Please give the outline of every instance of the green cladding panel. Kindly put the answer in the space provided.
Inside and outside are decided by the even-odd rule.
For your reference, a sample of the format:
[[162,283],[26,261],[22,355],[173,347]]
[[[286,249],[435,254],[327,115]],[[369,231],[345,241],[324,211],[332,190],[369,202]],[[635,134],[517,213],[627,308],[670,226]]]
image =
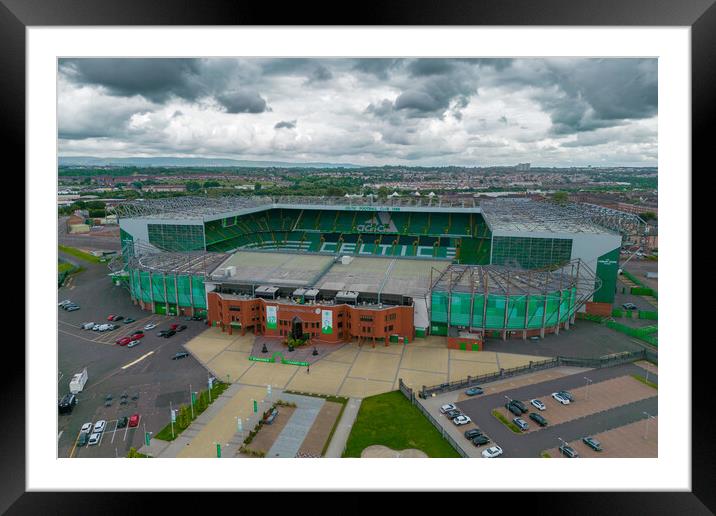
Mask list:
[[181,251],[204,250],[204,225],[159,224],[147,224],[149,242],[159,248],[168,251]]
[[572,239],[510,237],[494,236],[492,244],[492,264],[500,265],[517,266],[528,269],[543,268],[570,261],[572,249]]
[[450,324],[456,326],[470,326],[470,314],[471,294],[467,293],[452,293],[450,300]]
[[593,297],[594,302],[607,303],[613,303],[614,301],[617,279],[619,264],[619,253],[620,249],[617,248],[599,257],[597,261],[596,276],[601,279],[602,285],[595,293]]
[[436,322],[447,323],[447,292],[433,292],[431,298],[431,321]]

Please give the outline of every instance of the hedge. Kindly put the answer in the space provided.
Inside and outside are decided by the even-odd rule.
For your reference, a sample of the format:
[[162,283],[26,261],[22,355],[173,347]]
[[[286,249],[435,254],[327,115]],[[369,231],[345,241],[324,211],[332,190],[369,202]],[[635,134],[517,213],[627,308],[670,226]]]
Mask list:
[[626,270],[623,270],[623,275],[625,276],[634,283],[643,288],[648,288],[641,280]]
[[616,308],[612,310],[612,317],[622,317],[623,315],[623,314],[622,310]]
[[651,296],[656,297],[656,293],[653,289],[645,287],[632,287],[630,291],[631,294],[634,295]]
[[639,311],[638,313],[638,317],[639,319],[650,320],[658,320],[658,312],[654,311]]

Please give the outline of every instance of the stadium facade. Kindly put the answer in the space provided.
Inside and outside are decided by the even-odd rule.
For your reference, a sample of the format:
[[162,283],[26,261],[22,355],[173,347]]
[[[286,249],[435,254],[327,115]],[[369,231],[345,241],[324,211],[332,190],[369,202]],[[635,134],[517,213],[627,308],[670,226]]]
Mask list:
[[576,312],[610,313],[614,298],[622,236],[636,233],[645,225],[638,216],[587,204],[558,205],[525,199],[498,199],[473,203],[443,203],[433,199],[397,198],[381,202],[368,199],[236,197],[204,198],[184,197],[150,201],[136,201],[118,208],[122,248],[120,263],[133,299],[144,308],[163,314],[205,314],[210,322],[226,330],[284,337],[308,334],[313,339],[334,342],[358,339],[374,341],[408,339],[428,333],[445,335],[453,345],[478,347],[485,336],[519,337],[556,332],[574,322]]

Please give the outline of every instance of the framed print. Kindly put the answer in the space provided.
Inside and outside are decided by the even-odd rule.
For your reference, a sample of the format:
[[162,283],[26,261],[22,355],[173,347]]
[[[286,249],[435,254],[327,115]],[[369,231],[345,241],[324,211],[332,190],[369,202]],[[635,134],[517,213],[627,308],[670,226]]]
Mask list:
[[[79,499],[110,508],[127,491],[529,491],[531,496],[562,496],[578,511],[712,512],[713,445],[696,416],[708,389],[691,387],[707,362],[705,346],[691,346],[691,162],[706,155],[706,125],[712,112],[716,10],[710,2],[626,2],[612,8],[590,2],[412,5],[410,11],[361,9],[348,27],[338,20],[295,15],[293,8],[269,15],[262,7],[121,3],[3,2],[0,12],[7,140],[26,170],[27,229],[25,348],[7,377],[6,438],[0,442],[7,481],[0,502],[10,513],[36,512],[48,502],[68,513]],[[663,243],[659,254],[659,203]],[[659,289],[665,313],[658,317]]]

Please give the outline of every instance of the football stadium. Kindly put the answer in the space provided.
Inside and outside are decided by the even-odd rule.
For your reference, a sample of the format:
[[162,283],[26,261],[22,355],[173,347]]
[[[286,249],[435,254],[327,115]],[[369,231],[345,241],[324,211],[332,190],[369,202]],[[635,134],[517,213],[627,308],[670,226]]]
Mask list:
[[445,336],[448,347],[480,350],[485,339],[529,338],[568,329],[578,313],[611,314],[623,238],[643,232],[646,224],[636,215],[584,203],[559,204],[522,198],[504,198],[456,203],[427,198],[394,198],[382,201],[370,198],[290,197],[256,197],[183,197],[131,202],[117,207],[123,254],[110,266],[116,278],[124,280],[134,302],[147,310],[164,314],[205,316],[210,324],[226,332],[314,340],[320,342],[408,342],[428,334]]

